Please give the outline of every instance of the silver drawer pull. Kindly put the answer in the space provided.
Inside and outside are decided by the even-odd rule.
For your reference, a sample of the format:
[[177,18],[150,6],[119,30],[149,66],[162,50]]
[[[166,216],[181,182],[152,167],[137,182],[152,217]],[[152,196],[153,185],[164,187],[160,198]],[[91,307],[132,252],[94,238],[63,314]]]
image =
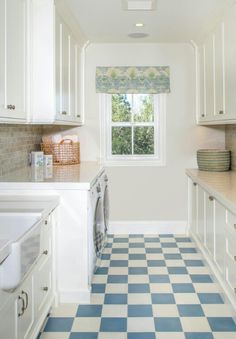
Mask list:
[[18,317],[20,317],[24,314],[25,308],[25,302],[24,298],[23,298],[20,296],[18,296],[18,301],[19,299],[22,303],[21,312],[18,313]]
[[212,201],[214,200],[214,197],[213,196],[209,196],[209,200]]
[[66,111],[62,111],[61,113],[62,115],[66,115],[68,113]]
[[77,117],[80,118],[80,115],[78,113]]
[[44,222],[46,226],[48,223],[48,221],[46,219],[45,222]]
[[46,250],[44,251],[43,252],[44,255],[48,255],[48,250]]
[[49,289],[48,287],[43,287],[43,289],[42,287],[43,291],[47,292]]

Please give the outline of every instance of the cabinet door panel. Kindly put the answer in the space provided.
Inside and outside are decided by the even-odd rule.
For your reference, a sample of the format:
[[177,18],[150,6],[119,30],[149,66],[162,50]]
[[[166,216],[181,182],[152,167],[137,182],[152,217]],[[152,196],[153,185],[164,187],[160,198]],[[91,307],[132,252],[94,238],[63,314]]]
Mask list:
[[5,14],[5,5],[6,1],[0,1],[0,111],[2,116],[2,113],[5,108],[5,89],[6,91],[5,84],[5,25],[6,21]]
[[14,105],[15,109],[10,111],[10,116],[17,118],[24,118],[26,109],[25,95],[26,91],[26,21],[26,4],[24,0],[12,0],[10,1],[6,1],[6,37],[6,105]]
[[236,90],[236,45],[232,42],[235,41],[236,31],[236,4],[231,9],[229,14],[226,16],[224,24],[225,48],[225,109],[227,116],[231,116],[236,117],[236,94],[235,96]]
[[214,48],[215,52],[215,109],[216,115],[220,115],[223,120],[225,118],[224,113],[225,115],[225,96],[224,91],[225,87],[224,80],[224,27],[223,22],[222,24],[218,26],[215,32],[215,44]]
[[56,84],[56,114],[60,116],[62,109],[62,104],[61,100],[62,96],[62,85],[61,80],[62,64],[62,52],[61,48],[62,42],[61,44],[62,32],[62,24],[60,20],[58,15],[56,15],[55,24],[56,25],[55,30],[56,39],[55,44],[56,51],[55,56],[55,62]]
[[223,276],[224,272],[224,270],[225,252],[226,248],[225,243],[225,237],[226,217],[226,210],[221,204],[216,201],[215,202],[215,260],[218,267],[218,268]]
[[17,299],[16,301],[17,321],[18,339],[26,339],[28,334],[31,329],[33,322],[33,280],[31,274],[29,277],[23,284],[20,288],[17,293],[18,297],[23,298],[24,302],[24,311],[22,315],[20,315],[22,310],[22,299]]
[[192,193],[191,202],[191,230],[195,235],[197,232],[197,184],[193,182],[191,182],[191,195]]
[[209,120],[213,118],[214,116],[215,111],[214,104],[214,65],[213,44],[213,36],[211,35],[207,40],[205,44],[205,83],[206,91],[205,95],[206,95],[205,99],[206,103],[206,110],[205,115],[206,113],[206,119]]
[[207,194],[206,195],[206,246],[212,256],[214,257],[214,239],[215,235],[214,228],[214,213],[215,205],[214,207],[215,201],[212,197]]
[[41,263],[36,273],[35,278],[35,295],[34,293],[35,299],[35,314],[39,317],[41,314],[46,303],[47,302],[49,301],[52,294],[52,260],[50,256],[48,259]]
[[69,32],[66,25],[64,23],[62,26],[62,37],[61,41],[62,47],[62,75],[61,73],[62,79],[61,78],[62,83],[62,114],[67,115],[65,116],[69,115],[69,45],[70,37]]
[[201,120],[205,118],[206,114],[206,110],[205,103],[206,105],[205,99],[206,101],[205,94],[205,46],[201,46],[199,49],[199,93],[200,97],[199,108],[199,120]]
[[70,104],[70,115],[71,117],[75,117],[76,113],[76,101],[77,83],[76,77],[77,65],[77,46],[74,38],[72,37],[74,36],[70,36],[70,82],[69,94]]
[[15,312],[15,304],[14,300],[10,294],[8,300],[4,305],[0,310],[0,338],[7,339],[16,339],[16,331]]
[[198,203],[197,201],[198,207],[198,216],[197,221],[198,219],[197,228],[197,234],[199,239],[202,243],[203,245],[205,242],[205,209],[204,204],[205,198],[203,189],[199,186],[197,186],[197,195]]

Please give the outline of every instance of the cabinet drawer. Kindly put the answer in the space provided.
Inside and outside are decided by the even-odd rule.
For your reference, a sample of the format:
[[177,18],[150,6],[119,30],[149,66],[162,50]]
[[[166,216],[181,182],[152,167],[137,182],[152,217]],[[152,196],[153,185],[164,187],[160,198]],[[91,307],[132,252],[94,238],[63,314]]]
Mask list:
[[35,274],[35,289],[34,293],[35,301],[35,314],[38,316],[42,311],[45,304],[50,300],[50,296],[52,295],[52,260],[50,256],[46,261],[42,261],[42,263]]
[[236,264],[235,260],[231,258],[232,257],[227,254],[226,255],[226,266],[225,268],[226,280],[228,284],[233,291],[234,292],[236,292]]

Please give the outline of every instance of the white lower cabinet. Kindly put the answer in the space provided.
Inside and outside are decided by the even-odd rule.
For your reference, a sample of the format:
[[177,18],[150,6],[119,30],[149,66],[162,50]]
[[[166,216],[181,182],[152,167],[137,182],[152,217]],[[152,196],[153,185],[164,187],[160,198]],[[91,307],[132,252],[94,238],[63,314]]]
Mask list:
[[33,277],[34,276],[30,275],[29,276],[20,287],[17,291],[16,294],[15,307],[16,321],[17,339],[23,339],[27,338],[33,324],[34,319],[33,306]]
[[194,238],[202,251],[221,284],[231,302],[236,309],[236,300],[235,296],[236,290],[236,215],[230,211],[221,203],[220,199],[216,199],[213,195],[200,186],[201,185],[189,178],[189,190],[190,194],[189,198],[190,204],[189,212],[190,210],[189,221],[190,233]]
[[0,339],[35,339],[54,301],[53,278],[53,253],[52,249],[53,239],[53,229],[55,222],[55,217],[51,214],[47,219],[43,220],[41,228],[41,254],[37,261],[28,274],[20,286],[15,291],[6,291],[0,290]]

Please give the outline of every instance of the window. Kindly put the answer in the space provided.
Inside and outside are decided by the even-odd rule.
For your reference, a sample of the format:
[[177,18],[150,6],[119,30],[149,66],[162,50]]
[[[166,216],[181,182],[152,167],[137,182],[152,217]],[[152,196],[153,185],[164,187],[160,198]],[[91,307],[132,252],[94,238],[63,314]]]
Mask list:
[[102,124],[101,128],[102,134],[102,157],[106,164],[123,165],[148,165],[164,165],[164,111],[164,102],[165,95],[139,94],[102,94],[102,120]]

